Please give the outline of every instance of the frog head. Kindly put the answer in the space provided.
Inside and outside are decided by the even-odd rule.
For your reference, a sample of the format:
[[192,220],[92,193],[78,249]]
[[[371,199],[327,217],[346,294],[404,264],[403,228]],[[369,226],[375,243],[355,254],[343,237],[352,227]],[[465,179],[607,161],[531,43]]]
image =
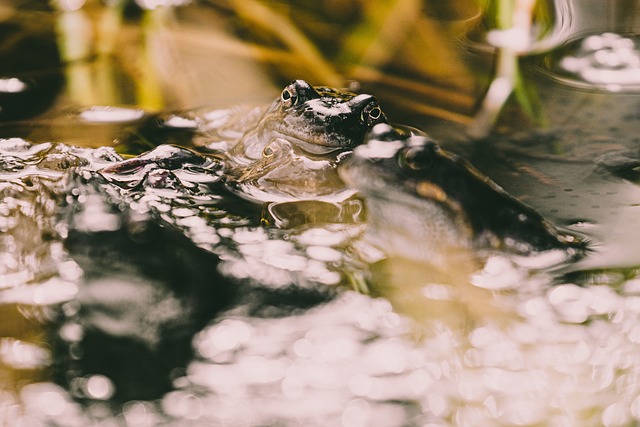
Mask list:
[[252,159],[259,159],[263,149],[276,138],[287,141],[296,149],[312,155],[322,155],[342,149],[351,149],[363,142],[366,134],[377,124],[386,122],[386,118],[374,96],[366,94],[358,94],[326,87],[314,87],[303,80],[295,80],[282,91],[279,97],[265,111],[255,128],[248,131],[237,148],[244,150],[244,155]]
[[240,141],[225,154],[228,187],[249,200],[266,201],[323,198],[343,198],[354,193],[347,189],[337,175],[336,167],[353,148],[363,143],[367,134],[377,124],[386,122],[386,118],[377,101],[372,95],[353,93],[326,87],[314,87],[302,80],[296,80],[286,87],[279,96],[264,112],[255,126],[245,132]]
[[371,234],[389,249],[395,241],[397,250],[409,257],[431,256],[428,253],[447,247],[461,247],[498,250],[521,254],[567,248],[578,245],[576,237],[562,232],[533,209],[508,194],[498,185],[462,158],[443,149],[425,134],[383,124],[375,127],[367,138],[367,143],[356,148],[350,158],[340,169],[340,176],[350,186],[356,189],[365,198]]

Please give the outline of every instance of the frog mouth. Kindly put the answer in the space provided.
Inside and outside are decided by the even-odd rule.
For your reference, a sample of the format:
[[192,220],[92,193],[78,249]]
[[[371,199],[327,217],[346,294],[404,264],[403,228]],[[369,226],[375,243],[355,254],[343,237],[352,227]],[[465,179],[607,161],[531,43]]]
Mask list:
[[339,150],[349,149],[351,147],[347,144],[340,144],[337,137],[333,142],[329,138],[321,137],[314,137],[313,135],[306,133],[297,133],[287,132],[279,129],[277,130],[273,130],[274,137],[283,139],[291,143],[295,147],[308,154],[315,155],[324,155],[332,153]]

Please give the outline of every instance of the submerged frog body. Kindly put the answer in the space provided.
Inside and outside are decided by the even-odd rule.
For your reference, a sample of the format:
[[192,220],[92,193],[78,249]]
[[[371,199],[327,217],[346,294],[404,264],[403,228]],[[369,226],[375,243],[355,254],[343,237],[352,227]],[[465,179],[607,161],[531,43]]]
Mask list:
[[249,123],[244,122],[245,129],[239,138],[223,154],[227,181],[230,189],[245,198],[256,201],[283,201],[320,198],[332,200],[343,199],[354,193],[345,188],[336,171],[337,164],[344,158],[344,153],[362,143],[366,135],[375,124],[386,122],[386,118],[375,97],[365,94],[357,94],[325,87],[314,87],[302,80],[296,80],[283,90],[280,97],[259,114],[254,112],[248,116]]
[[388,254],[413,259],[433,261],[436,257],[467,250],[492,249],[521,255],[525,255],[557,249],[567,250],[574,253],[582,244],[576,237],[562,232],[534,210],[514,198],[464,160],[442,149],[425,135],[417,135],[386,125],[378,125],[371,133],[366,144],[359,147],[341,170],[341,175],[347,183],[357,189],[365,199],[368,212],[369,239]]

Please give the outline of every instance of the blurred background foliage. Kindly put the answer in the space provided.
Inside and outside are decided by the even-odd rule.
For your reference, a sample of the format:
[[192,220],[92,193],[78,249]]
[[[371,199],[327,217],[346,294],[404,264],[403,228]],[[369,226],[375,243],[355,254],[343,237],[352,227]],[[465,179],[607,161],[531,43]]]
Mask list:
[[[129,105],[152,111],[202,106],[225,107],[242,103],[263,103],[273,98],[282,86],[293,79],[302,78],[316,85],[328,85],[373,93],[379,98],[394,121],[405,123],[432,117],[460,124],[470,124],[491,79],[495,64],[495,49],[484,41],[489,30],[511,26],[512,6],[522,0],[400,0],[378,1],[352,0],[206,0],[187,2],[183,0],[108,0],[16,0],[0,6],[0,70],[0,76],[24,78],[50,90],[38,99],[44,107],[29,109],[32,113],[65,111],[92,105]],[[539,33],[543,35],[554,18],[545,1],[539,1],[531,11]],[[57,78],[58,85],[40,81],[44,75]],[[526,108],[515,113],[529,114],[534,110]],[[517,101],[526,106],[527,100],[519,96]]]

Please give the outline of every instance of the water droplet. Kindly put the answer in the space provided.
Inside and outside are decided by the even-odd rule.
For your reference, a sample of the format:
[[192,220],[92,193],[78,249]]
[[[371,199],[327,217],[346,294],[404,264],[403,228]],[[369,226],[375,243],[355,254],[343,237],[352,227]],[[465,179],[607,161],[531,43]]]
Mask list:
[[113,395],[115,390],[113,384],[110,379],[102,375],[97,374],[91,376],[86,379],[85,386],[85,394],[90,398],[98,400],[106,400],[110,399]]
[[573,284],[565,284],[557,286],[548,293],[548,300],[562,319],[567,322],[574,323],[582,323],[586,321],[591,313],[590,306],[593,301],[593,296],[588,288],[582,288]]

